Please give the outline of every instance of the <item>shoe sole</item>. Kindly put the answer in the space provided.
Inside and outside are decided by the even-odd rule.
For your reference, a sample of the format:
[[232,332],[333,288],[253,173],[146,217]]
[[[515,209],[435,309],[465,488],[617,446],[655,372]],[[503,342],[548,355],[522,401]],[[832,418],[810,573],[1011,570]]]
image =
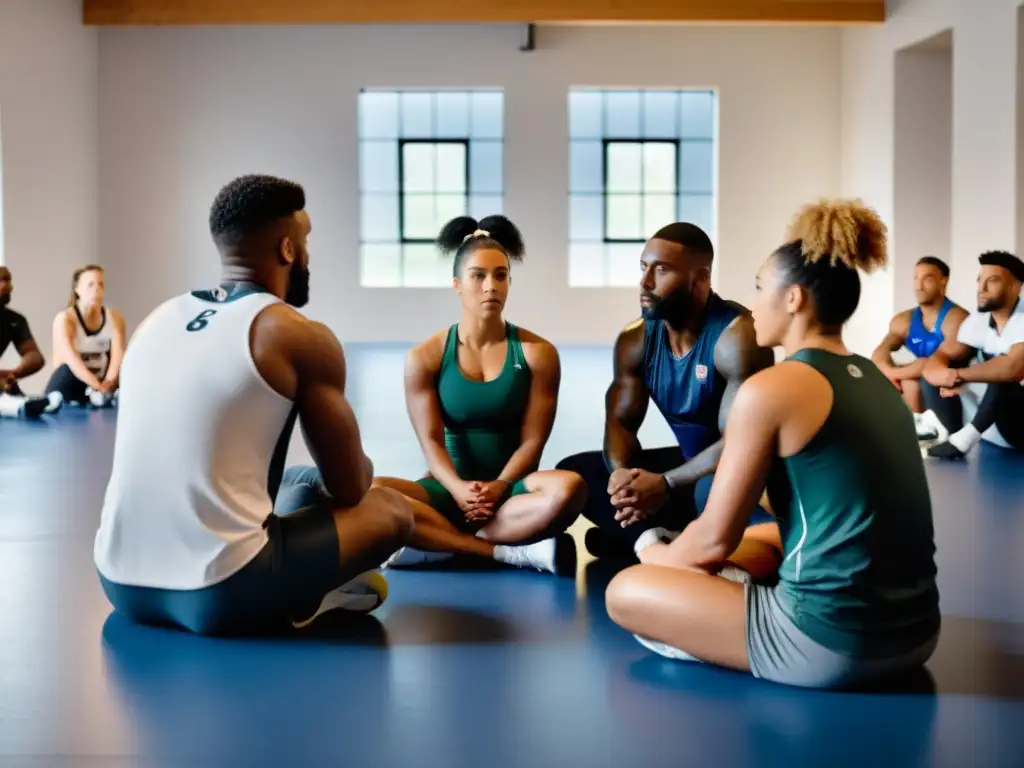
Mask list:
[[359,615],[369,614],[378,608],[386,601],[389,591],[387,579],[379,572],[371,571],[359,575],[339,588],[328,593],[314,615],[306,620],[292,622],[295,628],[300,629],[307,627],[323,615],[339,611]]

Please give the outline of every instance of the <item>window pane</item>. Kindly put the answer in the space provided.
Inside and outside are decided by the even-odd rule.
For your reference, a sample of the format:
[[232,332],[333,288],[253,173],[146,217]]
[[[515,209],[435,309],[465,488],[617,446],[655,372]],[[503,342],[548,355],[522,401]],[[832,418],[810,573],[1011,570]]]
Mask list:
[[441,229],[437,225],[435,211],[434,194],[407,194],[403,200],[403,207],[404,217],[402,234],[404,239],[427,239],[434,240]]
[[570,243],[569,254],[569,285],[573,287],[598,287],[605,285],[605,246],[600,243],[575,243]]
[[502,138],[503,118],[503,92],[474,92],[471,96],[471,138]]
[[610,91],[605,93],[604,113],[605,119],[605,127],[604,136],[610,138],[641,138],[641,94],[636,91],[628,91],[622,92]]
[[709,139],[714,137],[714,96],[713,92],[692,91],[682,93],[680,101],[681,105],[681,115],[680,138],[702,138]]
[[657,194],[655,195],[645,195],[644,200],[644,208],[643,212],[644,218],[643,229],[644,237],[648,238],[661,228],[676,221],[676,215],[677,197],[673,194],[665,195]]
[[364,287],[396,287],[401,285],[401,246],[397,244],[380,245],[376,244],[365,244],[361,246],[360,265],[360,284]]
[[672,193],[676,191],[676,175],[677,171],[676,152],[676,145],[671,143],[660,143],[650,142],[643,145],[643,191],[650,193]]
[[675,92],[644,92],[643,97],[643,136],[648,139],[661,138],[674,138],[678,137],[679,101],[679,95]]
[[685,141],[680,146],[680,190],[686,192],[708,194],[713,193],[713,143],[709,141]]
[[607,193],[627,193],[640,192],[642,188],[642,143],[608,143],[606,147],[607,166],[605,183]]
[[442,92],[437,94],[435,103],[437,128],[435,135],[439,138],[467,138],[469,135],[470,97],[468,93]]
[[360,162],[360,187],[362,192],[381,192],[398,193],[398,144],[394,141],[361,141],[360,146],[361,153]]
[[642,195],[613,195],[609,194],[606,198],[606,214],[607,218],[606,235],[608,239],[628,239],[639,240],[644,238],[642,215]]
[[434,245],[430,244],[403,246],[403,285],[410,287],[434,287],[451,285],[451,263],[442,258]]
[[470,198],[468,215],[478,220],[490,215],[499,214],[503,212],[503,195],[474,195]]
[[434,192],[436,185],[435,165],[436,159],[435,144],[425,142],[423,143],[408,143],[403,145],[403,188],[405,192],[419,193]]
[[640,259],[643,249],[643,244],[608,244],[607,249],[607,264],[608,274],[607,285],[618,287],[633,287],[638,286],[642,276],[640,265]]
[[713,215],[713,197],[709,195],[680,195],[679,204],[679,220],[692,223],[700,227],[714,242],[715,238]]
[[456,217],[465,215],[467,211],[467,203],[465,195],[438,195],[436,199],[436,212],[435,217],[434,236],[439,233],[444,224]]
[[576,192],[599,193],[603,191],[603,180],[602,143],[597,141],[571,141],[570,146],[570,192]]
[[438,192],[454,192],[465,193],[467,168],[466,145],[461,143],[441,143],[436,145],[436,180]]
[[503,146],[501,142],[495,141],[473,141],[470,146],[470,189],[475,193],[501,193],[503,189]]
[[602,137],[602,106],[603,102],[602,93],[598,91],[571,91],[569,95],[568,109],[569,117],[569,136],[574,139],[587,138],[597,139]]
[[361,237],[362,241],[393,242],[398,242],[398,214],[399,208],[397,195],[387,195],[363,194],[361,202]]
[[360,138],[398,138],[398,130],[399,97],[397,93],[365,92],[359,95],[359,122]]
[[434,95],[430,93],[402,93],[400,102],[401,134],[402,138],[421,138],[432,137],[434,133],[433,107]]
[[603,195],[570,195],[570,239],[574,241],[581,241],[602,242],[604,237]]

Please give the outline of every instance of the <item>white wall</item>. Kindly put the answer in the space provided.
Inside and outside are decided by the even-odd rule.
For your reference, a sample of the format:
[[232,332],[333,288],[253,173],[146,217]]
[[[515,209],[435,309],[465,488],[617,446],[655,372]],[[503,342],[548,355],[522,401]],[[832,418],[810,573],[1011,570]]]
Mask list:
[[895,304],[897,309],[914,306],[913,275],[916,262],[928,254],[950,262],[952,241],[952,47],[949,35],[943,35],[912,47],[897,51],[894,58],[894,208],[893,223],[900,233],[898,248],[894,248],[892,256]]
[[[81,0],[0,0],[0,128],[2,135],[3,232],[5,258],[15,280],[12,307],[26,315],[39,344],[49,363],[51,345],[50,326],[54,315],[67,300],[73,268],[97,260],[97,157],[98,31],[81,26]],[[24,384],[27,389],[42,389],[50,366]]]
[[[848,29],[842,31],[844,97],[843,192],[862,195],[893,222],[894,156],[894,52],[947,31],[953,32],[951,192],[951,295],[969,308],[973,307],[978,254],[989,249],[1015,249],[1017,241],[1017,16],[1018,0],[904,0],[890,3],[890,17],[884,27]],[[857,341],[869,348],[878,342],[895,307],[892,270],[871,281],[854,324]],[[894,253],[902,253],[903,243],[898,217],[892,229]],[[936,211],[937,226],[944,226],[941,209]]]
[[293,178],[306,185],[314,224],[311,316],[327,321],[343,340],[417,340],[457,318],[457,304],[449,289],[361,289],[358,284],[357,95],[360,87],[493,86],[505,88],[505,212],[523,228],[529,251],[526,264],[516,270],[509,318],[557,341],[609,343],[619,329],[639,313],[635,289],[568,289],[567,284],[568,161],[566,103],[569,86],[711,86],[720,89],[719,236],[716,285],[727,296],[749,302],[756,266],[780,242],[790,217],[802,203],[840,190],[840,54],[838,30],[801,28],[542,27],[536,52],[519,53],[520,29],[506,26],[420,27],[102,29],[100,33],[100,242],[103,262],[111,267],[108,292],[134,326],[161,298],[216,280],[219,268],[205,228],[208,207],[219,186],[241,172],[269,172]]

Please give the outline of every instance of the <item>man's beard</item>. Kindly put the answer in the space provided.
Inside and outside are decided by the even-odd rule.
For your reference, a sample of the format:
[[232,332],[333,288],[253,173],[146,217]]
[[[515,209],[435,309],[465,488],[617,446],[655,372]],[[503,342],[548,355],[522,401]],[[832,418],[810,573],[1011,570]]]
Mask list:
[[1003,309],[1004,304],[1005,303],[998,299],[984,299],[978,301],[978,312],[989,312]]
[[296,260],[292,265],[289,276],[289,283],[285,299],[286,303],[295,307],[303,307],[308,303],[309,297],[309,270]]
[[679,290],[664,297],[659,297],[649,292],[644,292],[643,297],[653,303],[642,307],[642,316],[649,320],[678,320],[688,315],[692,304],[690,295],[685,290]]
[[10,293],[0,294],[0,308],[8,305],[10,301],[11,295]]

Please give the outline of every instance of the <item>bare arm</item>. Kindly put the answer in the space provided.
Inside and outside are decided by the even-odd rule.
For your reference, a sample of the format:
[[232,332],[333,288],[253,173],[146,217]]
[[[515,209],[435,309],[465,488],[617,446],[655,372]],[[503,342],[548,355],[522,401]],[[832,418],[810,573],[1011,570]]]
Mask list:
[[38,347],[33,337],[30,337],[21,343],[17,348],[20,358],[20,362],[11,372],[15,379],[21,379],[32,375],[42,369],[45,363],[44,357]]
[[359,503],[371,485],[373,473],[372,464],[364,452],[358,422],[345,396],[346,363],[342,347],[334,335],[326,326],[303,319],[294,340],[297,344],[290,347],[296,379],[295,402],[306,443],[314,462],[320,471],[326,489],[333,499],[343,506],[352,506]]
[[958,371],[958,379],[963,382],[1002,383],[1013,383],[1024,382],[1024,341],[1013,345],[1007,354],[998,356],[979,364],[963,368]]
[[555,420],[560,380],[560,361],[556,348],[546,341],[539,339],[535,342],[523,345],[532,376],[528,405],[524,419],[520,446],[509,459],[498,479],[507,484],[513,484],[538,468],[543,450],[549,437]]
[[963,364],[975,353],[976,349],[959,341],[956,335],[945,335],[943,342],[933,355],[927,359],[922,375],[925,380],[934,386],[941,387],[949,386],[946,377],[946,372],[953,366],[958,367]]
[[453,462],[445,446],[444,429],[436,386],[436,381],[443,349],[438,338],[434,337],[424,344],[411,350],[406,360],[405,377],[405,386],[407,410],[413,427],[431,473],[450,493],[463,479],[458,476]]
[[613,381],[606,393],[606,419],[603,451],[605,463],[610,472],[629,466],[641,449],[637,434],[645,418],[649,401],[649,392],[642,375],[644,327],[642,320],[621,332],[615,343],[613,369]]
[[86,366],[83,360],[74,348],[75,326],[74,322],[66,312],[62,312],[54,319],[53,330],[53,342],[55,358],[64,361],[74,375],[88,387],[98,391],[102,388],[102,384],[99,380]]
[[764,377],[757,377],[738,389],[733,402],[726,431],[726,438],[715,474],[715,478],[704,513],[686,527],[681,535],[669,545],[671,561],[679,565],[708,568],[721,564],[735,551],[749,522],[749,510],[755,506],[762,495],[775,450],[780,423],[780,400]]
[[[910,312],[901,312],[892,318],[887,334],[872,354],[872,360],[883,374],[890,378],[895,378],[896,371],[900,367],[893,362],[891,354],[903,346],[909,333],[910,317]],[[923,362],[915,361],[910,365],[916,365],[920,362],[923,370]],[[921,375],[919,370],[917,376]]]
[[116,386],[119,380],[120,369],[126,345],[126,335],[124,318],[120,313],[114,310],[109,310],[110,317],[113,323],[112,339],[108,369],[104,380],[104,384],[111,383]]
[[726,380],[726,384],[719,410],[719,427],[723,434],[721,438],[681,466],[665,474],[672,487],[692,484],[703,476],[716,472],[724,447],[724,433],[735,397],[741,386],[747,379],[763,369],[769,368],[775,363],[772,350],[757,346],[752,318],[745,315],[737,319],[720,337],[715,349],[714,362],[716,368]]

